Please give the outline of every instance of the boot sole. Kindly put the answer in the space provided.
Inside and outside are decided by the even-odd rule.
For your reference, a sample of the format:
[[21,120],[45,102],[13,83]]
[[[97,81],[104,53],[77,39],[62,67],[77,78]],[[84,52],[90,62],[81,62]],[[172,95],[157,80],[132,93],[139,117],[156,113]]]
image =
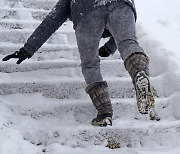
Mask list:
[[107,117],[101,121],[92,121],[91,124],[95,126],[99,126],[104,127],[110,125],[108,126],[112,126],[112,118],[111,117]]
[[149,111],[154,109],[154,101],[155,103],[154,97],[151,91],[150,84],[150,83],[146,75],[143,72],[144,78],[143,76],[139,78],[137,82],[136,83],[135,90],[136,88],[137,101],[138,109],[141,114],[149,114]]

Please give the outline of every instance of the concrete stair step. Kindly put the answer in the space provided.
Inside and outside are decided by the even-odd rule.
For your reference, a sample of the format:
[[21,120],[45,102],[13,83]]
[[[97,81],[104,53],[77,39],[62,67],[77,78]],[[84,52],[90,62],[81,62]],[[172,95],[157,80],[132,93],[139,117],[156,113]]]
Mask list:
[[[49,78],[48,76],[29,77],[25,76],[23,77],[11,78],[11,82],[9,82],[9,78],[7,82],[2,80],[0,83],[1,88],[0,90],[0,94],[3,95],[19,93],[32,93],[39,92],[43,93],[43,95],[48,97],[64,99],[65,98],[73,98],[73,99],[86,97],[85,91],[84,90],[86,86],[83,78],[75,77],[53,77]],[[104,78],[108,83],[110,96],[113,98],[131,98],[135,96],[135,92],[130,78],[124,77],[106,77]],[[155,96],[161,97],[163,96],[158,96],[158,95],[155,89],[153,87],[153,92]]]
[[[72,46],[67,44],[59,45],[45,43],[33,56],[30,60],[36,61],[53,60],[63,58],[71,60],[79,60],[79,53],[77,47],[78,46]],[[0,56],[2,59],[5,55],[10,54],[18,50],[22,47],[23,47],[23,44],[17,44],[4,42],[0,42]]]
[[[21,76],[21,75],[23,71],[23,76],[34,76],[34,74],[40,74],[37,76],[55,76],[59,77],[64,76],[71,77],[75,76],[82,77],[81,69],[80,65],[80,61],[63,59],[57,59],[59,60],[54,60],[38,61],[40,62],[29,60],[26,61],[20,65],[16,65],[13,59],[9,62],[1,62],[0,64],[0,68],[1,74],[2,78],[8,77],[6,78],[16,78],[16,76]],[[103,76],[120,77],[129,77],[128,73],[125,69],[122,60],[102,60],[101,63],[101,72]],[[2,74],[4,73],[9,73],[7,74]]]
[[[11,78],[11,82],[8,81],[6,82],[2,80],[0,84],[1,88],[0,90],[0,94],[3,95],[19,93],[27,93],[42,92],[45,96],[63,99],[66,98],[82,98],[86,96],[84,89],[86,86],[83,79],[78,77],[54,77],[52,78],[40,76],[36,78],[24,76],[24,78],[23,76],[24,82],[21,77],[15,79]],[[122,79],[118,78],[117,79],[113,78],[109,79],[106,80],[109,81],[109,86],[111,90],[110,93],[113,97],[123,98],[126,97],[134,97],[134,92],[132,84],[130,80],[131,79],[126,78]]]
[[169,142],[172,145],[177,145],[179,141],[180,132],[179,128],[180,124],[180,121],[176,121],[158,122],[157,123],[151,122],[144,122],[127,120],[124,124],[124,119],[116,121],[119,125],[106,128],[100,128],[87,125],[83,125],[75,126],[70,124],[70,127],[64,126],[59,121],[59,126],[54,126],[54,129],[49,122],[49,127],[46,127],[38,129],[22,129],[25,130],[23,133],[24,138],[32,143],[37,145],[39,144],[47,146],[47,145],[55,143],[72,147],[87,147],[93,145],[106,145],[108,141],[112,139],[119,143],[120,143],[121,147],[140,148],[144,147],[152,148],[162,146],[169,146]]
[[57,0],[35,0],[37,1],[29,0],[17,0],[15,1],[7,0],[3,2],[1,2],[5,4],[2,6],[13,8],[27,8],[36,9],[40,9],[49,10],[53,8],[57,2]]
[[20,20],[25,20],[27,22],[33,20],[35,21],[33,22],[39,21],[39,22],[43,20],[49,12],[50,11],[39,9],[34,9],[20,8],[16,8],[4,7],[0,7],[0,17],[2,20],[1,22],[8,20],[6,19],[17,20],[17,22]]
[[56,4],[58,0],[35,0],[37,1],[29,0],[31,1],[27,0],[22,0],[22,3],[23,7],[27,8],[40,9],[47,10],[51,10]]
[[[92,103],[92,102],[88,96],[82,99],[61,99],[49,98],[45,97],[42,93],[35,93],[31,94],[13,94],[0,97],[4,100],[1,102],[6,102],[6,104],[11,111],[15,114],[28,117],[37,121],[40,121],[44,119],[52,119],[64,122],[71,120],[72,123],[81,124],[85,124],[85,125],[90,123],[92,119],[96,117],[97,113]],[[146,121],[150,121],[149,116],[145,115],[139,113],[137,108],[136,99],[134,98],[118,99],[120,98],[112,98],[113,114],[113,122],[121,119],[133,120]],[[165,98],[156,98],[155,110],[159,113],[161,120],[165,120],[166,119],[171,118],[172,115],[165,114],[166,110],[168,110],[167,105],[169,100]],[[174,120],[179,119],[174,116]]]
[[[23,44],[25,43],[28,38],[33,32],[34,30],[27,29],[25,30],[19,30],[15,29],[17,30],[1,30],[0,33],[0,42],[16,43]],[[69,32],[57,31],[59,32],[54,33],[47,41],[47,43],[51,44],[64,45],[68,44],[72,45],[76,45],[75,36],[74,32],[73,31]]]
[[6,30],[19,29],[19,30],[24,29],[34,29],[42,22],[35,20],[18,20],[14,19],[16,20],[9,19],[11,20],[7,19],[3,19],[1,20],[0,21],[0,27],[2,30]]
[[[165,116],[160,110],[162,117],[161,121],[158,122],[149,120],[145,115],[141,115],[137,112],[136,105],[133,99],[112,99],[113,107],[114,109],[113,126],[104,128],[91,126],[90,122],[95,115],[97,114],[90,100],[86,99],[61,100],[48,98],[43,97],[41,93],[35,94],[18,94],[3,96],[1,96],[1,107],[3,108],[2,104],[6,104],[9,109],[9,115],[13,116],[8,126],[9,127],[20,131],[25,139],[36,145],[43,145],[47,146],[54,143],[74,147],[88,147],[91,145],[102,145],[107,144],[108,140],[114,139],[116,142],[120,143],[121,147],[138,148],[148,147],[167,146],[171,143],[171,146],[177,144],[180,133],[180,121],[177,119]],[[166,102],[168,103],[168,99],[157,99],[157,103],[158,107],[162,105]],[[36,127],[31,128],[31,124]]]
[[[19,20],[12,18],[14,19],[1,19],[0,22],[0,26],[1,30],[8,30],[6,31],[11,30],[11,31],[14,30],[19,30],[26,29],[35,30],[36,27],[40,25],[42,19],[39,20],[35,19],[17,19]],[[60,31],[62,33],[69,33],[73,32],[74,34],[74,30],[73,30],[71,21],[68,20],[64,23],[63,23],[59,30],[56,31]],[[68,29],[68,31],[66,30]],[[68,28],[67,27],[68,25]]]

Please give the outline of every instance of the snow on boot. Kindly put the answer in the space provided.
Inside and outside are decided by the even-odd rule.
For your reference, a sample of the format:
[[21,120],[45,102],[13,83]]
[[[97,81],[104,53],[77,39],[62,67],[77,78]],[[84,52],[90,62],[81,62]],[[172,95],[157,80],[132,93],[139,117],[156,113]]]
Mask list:
[[155,100],[152,92],[151,89],[149,77],[149,70],[148,68],[149,60],[145,53],[133,53],[126,59],[124,63],[126,68],[130,75],[132,79],[136,93],[137,104],[139,112],[142,114],[149,114],[151,120],[159,120],[159,119],[155,113],[154,108],[155,104]]
[[96,118],[92,120],[92,125],[103,126],[112,125],[112,116],[113,114],[111,102],[108,91],[108,86],[106,81],[102,81],[104,82],[96,82],[91,84],[86,87],[86,91],[89,95],[95,107],[98,112],[98,114]]
[[150,120],[154,120],[159,121],[160,119],[157,115],[154,109],[151,109],[150,108],[149,113]]
[[153,94],[151,90],[149,78],[148,77],[144,71],[139,71],[141,72],[138,72],[135,78],[135,84],[134,82],[136,93],[137,103],[138,109],[141,114],[149,114],[150,120],[155,120],[159,121],[160,119],[156,114],[154,108],[155,100]]
[[144,71],[139,71],[141,72],[138,72],[135,78],[135,82],[134,84],[136,92],[137,104],[139,112],[143,114],[148,114],[150,109],[154,109],[154,103],[155,101],[153,95],[151,91],[150,84],[148,77],[145,73]]

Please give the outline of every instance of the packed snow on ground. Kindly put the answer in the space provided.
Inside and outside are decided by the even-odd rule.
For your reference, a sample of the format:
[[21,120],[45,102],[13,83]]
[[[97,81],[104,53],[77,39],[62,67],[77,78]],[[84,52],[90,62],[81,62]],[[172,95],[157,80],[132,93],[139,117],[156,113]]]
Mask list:
[[[142,46],[149,56],[151,60],[150,67],[152,76],[156,77],[163,72],[168,75],[161,76],[163,81],[166,77],[168,82],[163,85],[157,86],[157,88],[165,88],[167,95],[172,95],[172,100],[176,103],[176,107],[170,107],[166,114],[176,115],[180,119],[179,108],[178,101],[180,97],[178,92],[173,94],[173,91],[178,91],[180,86],[179,84],[180,70],[179,72],[180,64],[180,54],[179,50],[180,34],[180,19],[179,21],[180,13],[180,0],[136,0],[136,5],[138,14],[137,27],[137,32],[141,46]],[[20,132],[12,128],[3,129],[13,122],[15,122],[17,125],[19,120],[18,117],[13,117],[12,111],[7,107],[9,103],[8,100],[9,96],[2,98],[2,100],[0,103],[0,145],[0,154],[42,154],[42,148],[36,146],[25,140]],[[101,154],[168,154],[180,154],[180,149],[177,145],[176,149],[168,146],[163,149],[159,147],[151,149],[153,150],[142,148],[123,148],[112,150],[104,147],[103,145],[99,146],[91,146],[87,148],[83,148],[77,147],[75,148],[64,145],[54,143],[46,147],[46,154],[79,154],[83,153],[90,154],[94,153]],[[14,97],[14,102],[19,103],[19,104],[23,103],[23,98],[19,93]],[[43,108],[45,105],[43,99],[40,100],[42,101],[38,103],[39,108]],[[37,126],[35,124],[31,123],[30,129]],[[171,84],[171,80],[177,81]],[[28,121],[23,125],[28,125]],[[31,105],[35,105],[35,102],[31,104]],[[164,124],[168,126],[168,122]],[[55,121],[51,120],[58,125]],[[21,98],[22,102],[19,102]],[[6,98],[6,101],[3,100],[5,98]]]

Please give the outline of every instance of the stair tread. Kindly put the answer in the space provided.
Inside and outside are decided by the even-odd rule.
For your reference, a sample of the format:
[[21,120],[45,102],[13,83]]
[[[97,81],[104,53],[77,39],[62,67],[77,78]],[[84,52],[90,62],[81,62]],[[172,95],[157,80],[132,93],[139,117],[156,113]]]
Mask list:
[[[95,117],[95,112],[90,113],[92,110],[90,106],[93,108],[89,98],[79,99],[71,99],[61,100],[52,98],[48,98],[44,97],[40,92],[35,94],[15,94],[7,96],[1,96],[1,105],[4,104],[11,109],[13,114],[20,118],[16,118],[24,121],[22,126],[18,124],[16,127],[20,127],[24,126],[28,128],[32,129],[30,126],[23,124],[31,122],[36,123],[37,128],[36,126],[35,130],[41,129],[42,130],[50,129],[54,129],[58,130],[63,129],[66,127],[72,131],[83,130],[97,130],[106,129],[106,128],[96,127],[90,125],[91,118]],[[153,130],[158,127],[159,131],[163,128],[170,129],[175,128],[180,129],[180,120],[171,117],[167,118],[164,118],[157,122],[148,120],[148,116],[140,114],[141,119],[135,119],[131,117],[127,116],[116,118],[117,115],[114,115],[113,126],[108,128],[108,129],[112,130],[116,129],[141,131],[142,130]],[[135,106],[135,99],[129,98],[125,99],[112,99],[112,104],[114,105],[118,103],[121,103],[125,105],[130,105]],[[48,116],[52,114],[47,112],[60,112],[62,109],[62,115],[66,117],[64,118],[57,114],[53,116]],[[169,99],[167,98],[157,98],[157,103],[163,103]],[[73,115],[77,112],[81,112],[80,113],[87,116],[81,117]],[[87,107],[86,112],[81,113],[82,110],[77,109],[81,107]],[[82,117],[85,121],[81,122]],[[63,125],[58,125],[59,122]],[[73,111],[78,110],[75,112]]]
[[[4,74],[4,76],[1,72],[0,77],[1,75],[0,84],[17,83],[35,83],[33,82],[49,84],[60,83],[60,82],[64,83],[68,82],[73,83],[80,83],[84,82],[84,78],[77,75],[72,74],[71,76],[58,76],[58,72],[57,74],[55,71],[54,75],[50,74],[46,74],[48,73],[47,72],[41,71],[33,71],[32,73],[30,72],[16,73],[18,72],[12,73],[11,74],[11,75]],[[104,76],[104,79],[108,81],[109,82],[131,82],[131,81],[130,77],[112,77]],[[54,72],[55,69],[52,69],[52,70],[48,72],[49,73]]]
[[[127,143],[132,144],[132,149],[122,153],[138,153],[138,150],[147,152],[148,147],[158,149],[158,147],[167,147],[172,140],[171,146],[179,144],[178,139],[180,136],[180,125],[179,114],[171,112],[174,108],[172,101],[176,103],[176,96],[163,97],[164,91],[159,88],[163,82],[159,82],[161,78],[152,77],[152,82],[156,83],[159,93],[162,93],[161,96],[155,95],[156,105],[156,109],[161,119],[160,121],[150,121],[148,115],[141,115],[138,111],[135,97],[135,93],[130,76],[125,69],[122,59],[115,55],[107,59],[102,57],[101,64],[103,77],[108,83],[114,112],[113,121],[113,126],[104,128],[92,126],[90,123],[97,113],[90,99],[84,90],[86,86],[81,72],[79,56],[77,45],[74,42],[74,31],[72,22],[68,21],[53,35],[56,35],[42,46],[31,59],[27,60],[20,65],[15,65],[16,60],[11,60],[7,62],[0,62],[0,125],[1,131],[11,129],[20,132],[23,139],[36,145],[44,145],[48,149],[48,145],[55,143],[60,146],[65,145],[71,147],[92,147],[92,145],[103,145],[111,137],[117,139],[127,150]],[[15,2],[7,1],[7,5],[12,7],[0,7],[0,17],[3,17],[0,21],[0,58],[22,47],[28,37],[40,23],[41,21],[58,0],[49,0],[45,2],[44,0],[22,0]],[[55,40],[59,36],[64,37],[60,43]],[[121,70],[112,69],[113,65]],[[23,12],[27,15],[20,16]],[[143,147],[140,149],[136,149],[136,147]],[[169,142],[166,141],[168,138]]]

